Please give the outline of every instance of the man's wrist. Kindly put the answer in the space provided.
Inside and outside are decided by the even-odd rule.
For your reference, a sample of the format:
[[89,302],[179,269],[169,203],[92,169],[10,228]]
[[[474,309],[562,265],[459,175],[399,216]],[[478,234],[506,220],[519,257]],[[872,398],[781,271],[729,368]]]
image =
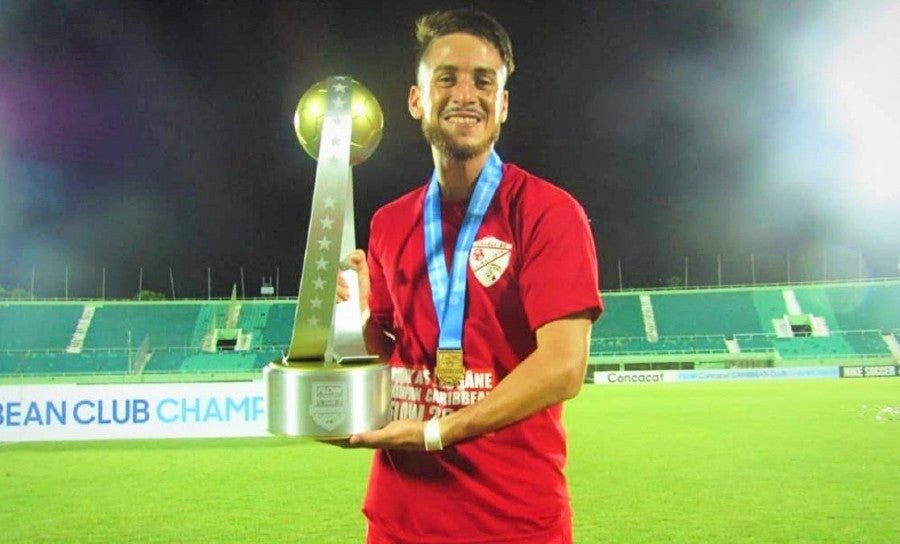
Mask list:
[[443,449],[440,427],[440,418],[433,418],[425,422],[424,429],[424,447],[426,451],[438,451]]

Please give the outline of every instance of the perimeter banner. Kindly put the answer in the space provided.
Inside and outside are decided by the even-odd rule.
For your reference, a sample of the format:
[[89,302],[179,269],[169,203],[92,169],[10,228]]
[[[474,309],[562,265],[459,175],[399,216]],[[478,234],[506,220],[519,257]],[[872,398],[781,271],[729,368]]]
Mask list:
[[867,365],[863,366],[844,366],[840,367],[841,375],[842,378],[866,378],[895,377],[900,376],[900,366],[896,365]]
[[164,438],[269,436],[266,427],[264,387],[262,380],[242,382],[142,384],[90,385],[38,385],[0,386],[0,442]]
[[782,379],[840,378],[840,367],[830,367],[798,367],[725,369],[645,371],[600,371],[594,372],[594,383],[601,385],[621,385],[636,384],[643,385],[659,383],[675,383],[713,381],[734,381]]

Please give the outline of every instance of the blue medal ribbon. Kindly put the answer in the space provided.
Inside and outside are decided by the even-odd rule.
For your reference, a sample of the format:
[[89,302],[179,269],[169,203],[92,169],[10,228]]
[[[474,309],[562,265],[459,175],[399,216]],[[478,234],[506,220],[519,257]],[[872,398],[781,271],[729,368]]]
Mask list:
[[435,169],[425,196],[424,211],[425,249],[429,280],[440,331],[438,349],[457,350],[462,349],[462,335],[467,283],[467,266],[469,254],[487,209],[502,178],[502,161],[497,153],[492,150],[476,182],[455,246],[449,278],[444,252],[441,212],[441,204],[438,173]]

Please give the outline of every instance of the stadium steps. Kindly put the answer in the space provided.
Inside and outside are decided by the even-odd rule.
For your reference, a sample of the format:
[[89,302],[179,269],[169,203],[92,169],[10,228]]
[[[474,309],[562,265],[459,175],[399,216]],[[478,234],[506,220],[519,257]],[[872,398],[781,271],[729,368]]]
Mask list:
[[640,304],[644,325],[644,330],[646,338],[649,342],[656,342],[659,338],[656,320],[654,314],[653,304],[650,295],[640,295]]
[[249,348],[260,347],[260,339],[262,336],[262,332],[265,327],[272,304],[267,302],[263,303],[255,302],[253,303],[244,305],[239,323],[239,327],[243,330],[245,334],[250,336]]
[[803,308],[804,312],[822,318],[829,328],[849,330],[839,326],[830,300],[827,294],[827,290],[819,287],[799,287],[795,289],[796,296]]
[[202,350],[206,351],[210,351],[214,349],[212,345],[212,332],[216,327],[218,323],[224,323],[228,308],[227,304],[219,303],[206,303],[199,310],[194,329],[191,336],[190,347],[198,347]]
[[85,338],[95,313],[96,307],[90,304],[85,305],[81,315],[66,351],[71,354],[77,354],[82,352]]
[[894,357],[896,360],[900,361],[900,343],[898,343],[895,333],[885,333],[881,335],[882,339],[887,346],[889,351]]
[[726,338],[725,343],[729,353],[736,354],[741,352],[741,348],[738,342],[733,338]]
[[777,318],[781,320],[787,312],[783,295],[780,290],[772,289],[764,289],[751,292],[751,296],[758,320],[759,325],[756,330],[752,330],[734,331],[737,333],[772,333],[777,331],[773,327],[773,319]]
[[804,313],[802,307],[797,299],[796,292],[791,289],[786,289],[781,292],[785,302],[785,306],[789,315],[800,315]]
[[238,328],[238,324],[240,317],[243,304],[239,303],[233,301],[228,310],[228,314],[226,322],[225,327],[231,329]]

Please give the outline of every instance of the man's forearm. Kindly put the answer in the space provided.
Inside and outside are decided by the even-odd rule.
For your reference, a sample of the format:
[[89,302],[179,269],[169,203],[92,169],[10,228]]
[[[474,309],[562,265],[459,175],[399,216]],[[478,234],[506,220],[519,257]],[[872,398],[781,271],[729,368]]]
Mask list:
[[441,429],[444,445],[497,430],[577,395],[583,382],[586,369],[590,330],[590,321],[587,317],[577,316],[551,325],[558,330],[545,331],[544,340],[535,351],[494,387],[492,393],[480,401],[442,418]]

